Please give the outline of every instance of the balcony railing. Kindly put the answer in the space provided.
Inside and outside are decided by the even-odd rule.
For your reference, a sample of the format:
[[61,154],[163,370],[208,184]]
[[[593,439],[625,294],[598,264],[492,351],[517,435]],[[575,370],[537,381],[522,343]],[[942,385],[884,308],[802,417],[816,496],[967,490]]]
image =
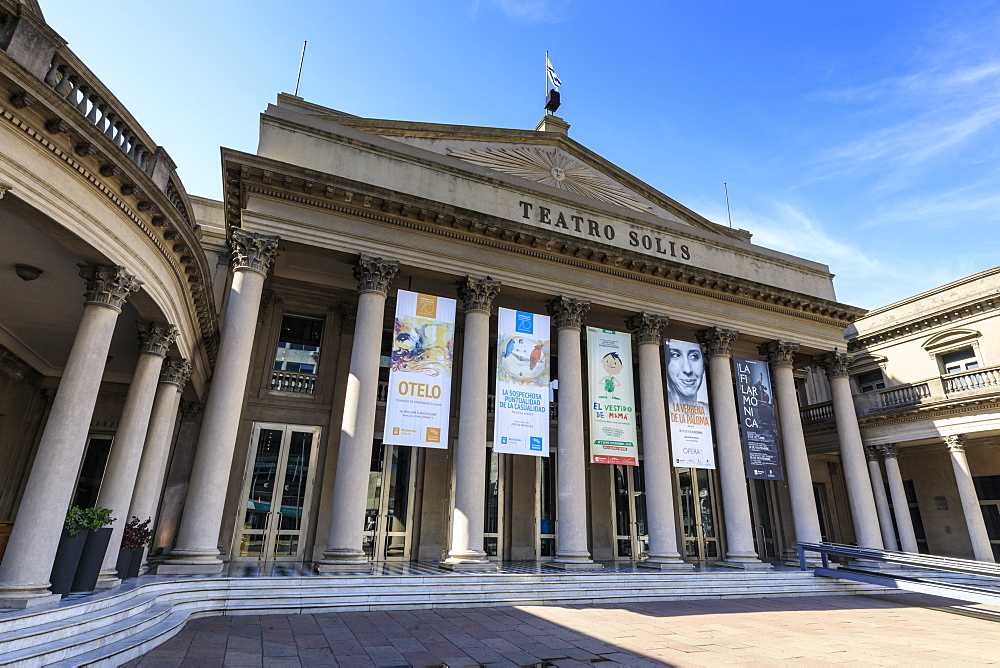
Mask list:
[[945,394],[953,394],[979,390],[993,390],[1000,389],[1000,366],[946,375],[942,377]]
[[270,389],[276,391],[304,394],[314,394],[316,389],[316,375],[301,373],[282,371],[272,371]]
[[[1000,366],[997,366],[934,377],[926,381],[883,389],[854,396],[856,413],[860,416],[869,415],[901,408],[924,405],[937,402],[944,402],[954,398],[966,398],[980,394],[991,394],[1000,392]],[[834,416],[831,402],[824,402],[802,408],[800,412],[803,425],[832,421]]]
[[919,404],[932,395],[928,382],[916,384],[899,386],[854,396],[857,415],[864,415]]

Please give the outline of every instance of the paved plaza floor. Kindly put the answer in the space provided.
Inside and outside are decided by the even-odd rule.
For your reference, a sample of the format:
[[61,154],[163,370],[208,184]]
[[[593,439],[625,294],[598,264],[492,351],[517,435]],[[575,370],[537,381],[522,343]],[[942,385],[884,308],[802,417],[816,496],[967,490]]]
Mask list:
[[916,594],[890,594],[878,596],[830,596],[715,600],[602,605],[538,606],[217,617],[193,619],[178,636],[129,665],[143,668],[185,666],[230,666],[272,668],[324,666],[626,666],[879,666],[902,665],[963,667],[1000,664],[1000,609]]

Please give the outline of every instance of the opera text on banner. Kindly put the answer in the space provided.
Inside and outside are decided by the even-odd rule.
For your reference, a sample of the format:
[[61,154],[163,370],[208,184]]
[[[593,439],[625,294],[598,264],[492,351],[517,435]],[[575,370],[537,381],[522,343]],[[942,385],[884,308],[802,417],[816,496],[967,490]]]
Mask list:
[[700,344],[673,339],[669,339],[664,342],[666,371],[668,383],[668,406],[673,466],[714,469],[715,465],[706,375],[705,359]]
[[587,327],[587,339],[589,382],[589,408],[591,451],[591,462],[602,464],[638,465],[638,453],[631,345],[631,336],[627,333]]
[[747,478],[778,480],[784,480],[780,454],[773,396],[767,362],[737,358],[733,358],[736,381],[736,397]]
[[499,317],[496,375],[494,434],[494,452],[543,456],[547,457],[549,453],[550,320],[547,316],[500,308]]
[[387,444],[440,448],[447,448],[453,362],[456,301],[452,299],[398,290],[389,379],[389,387],[383,441]]

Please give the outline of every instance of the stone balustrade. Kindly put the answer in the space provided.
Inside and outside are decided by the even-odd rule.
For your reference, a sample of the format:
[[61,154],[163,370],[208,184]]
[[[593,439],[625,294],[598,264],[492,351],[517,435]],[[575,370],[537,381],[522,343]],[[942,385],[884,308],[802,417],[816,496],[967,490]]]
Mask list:
[[275,391],[288,392],[302,394],[314,394],[316,390],[316,375],[303,373],[274,370],[271,376],[270,389]]
[[951,374],[942,377],[943,389],[946,395],[961,394],[978,391],[995,391],[1000,390],[1000,367],[991,367]]

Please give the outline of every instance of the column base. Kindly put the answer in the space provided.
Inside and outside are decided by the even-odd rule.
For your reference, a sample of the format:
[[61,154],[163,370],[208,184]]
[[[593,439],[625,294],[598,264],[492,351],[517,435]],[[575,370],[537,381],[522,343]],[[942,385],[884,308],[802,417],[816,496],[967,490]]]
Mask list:
[[98,579],[95,585],[95,590],[105,590],[117,588],[122,583],[122,579],[118,577],[117,571],[113,569],[108,571],[103,571],[99,574]]
[[5,609],[14,609],[16,610],[27,609],[50,604],[54,605],[59,603],[62,599],[62,595],[46,592],[45,594],[36,596],[23,596],[12,595],[8,592],[4,592],[0,594],[0,610]]
[[748,571],[769,571],[773,569],[773,565],[769,563],[760,561],[759,559],[738,559],[728,558],[725,560],[714,563],[718,566],[743,570]]
[[373,565],[366,554],[361,549],[335,549],[326,550],[321,559],[314,561],[313,566],[317,573],[365,572],[372,572]]
[[671,570],[675,571],[688,570],[694,570],[695,566],[682,560],[679,557],[675,559],[665,558],[667,559],[647,559],[636,563],[636,567],[659,570]]
[[565,570],[603,570],[602,565],[591,560],[588,553],[584,553],[557,554],[554,560],[545,564],[550,567]]
[[218,549],[177,548],[171,551],[160,564],[150,564],[150,572],[160,575],[181,575],[218,574],[222,572],[225,564],[220,558]]

